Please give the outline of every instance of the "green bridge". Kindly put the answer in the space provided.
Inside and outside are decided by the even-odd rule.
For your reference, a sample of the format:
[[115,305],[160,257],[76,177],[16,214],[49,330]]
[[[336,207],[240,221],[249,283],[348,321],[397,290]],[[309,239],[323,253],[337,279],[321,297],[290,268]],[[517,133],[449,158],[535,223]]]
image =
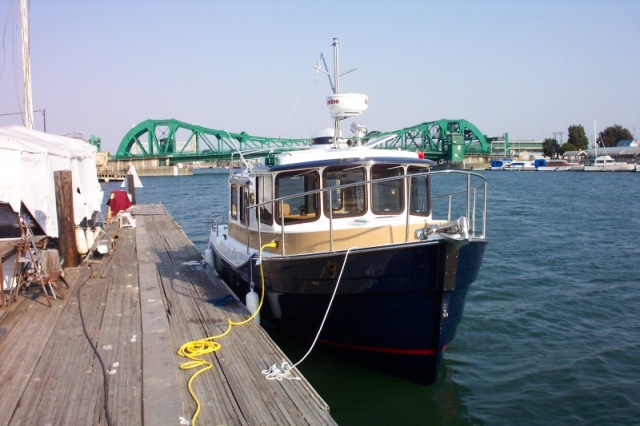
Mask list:
[[[233,152],[242,151],[245,157],[262,156],[267,152],[278,152],[309,145],[310,139],[284,139],[253,136],[246,133],[232,133],[222,130],[217,130],[183,122],[173,119],[165,120],[146,120],[132,128],[124,137],[116,154],[116,159],[144,158],[167,158],[171,164],[183,162],[229,160]],[[387,135],[396,135],[379,148],[421,151],[425,153],[425,157],[437,161],[443,160],[456,163],[463,160],[466,154],[489,155],[491,150],[489,141],[496,138],[489,138],[484,135],[472,124],[465,120],[456,120],[442,119],[390,132],[373,131],[368,133],[364,140]]]

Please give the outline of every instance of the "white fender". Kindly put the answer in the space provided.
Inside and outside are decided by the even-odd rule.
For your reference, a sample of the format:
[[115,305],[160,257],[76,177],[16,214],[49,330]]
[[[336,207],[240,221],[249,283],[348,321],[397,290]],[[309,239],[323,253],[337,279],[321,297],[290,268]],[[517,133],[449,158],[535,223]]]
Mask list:
[[[255,291],[251,290],[246,296],[245,301],[246,306],[249,311],[252,315],[258,310],[259,304],[259,296]],[[253,321],[255,325],[260,325],[260,313],[258,312],[254,318]]]
[[80,255],[85,255],[88,251],[86,236],[85,232],[84,232],[83,228],[76,226],[75,229],[75,233],[77,250]]
[[206,250],[205,249],[205,254],[204,259],[207,264],[213,270],[215,270],[214,265],[213,251],[210,245],[209,244]]
[[94,235],[93,231],[89,228],[88,227],[85,231],[86,240],[87,248],[88,250],[92,248],[94,244]]

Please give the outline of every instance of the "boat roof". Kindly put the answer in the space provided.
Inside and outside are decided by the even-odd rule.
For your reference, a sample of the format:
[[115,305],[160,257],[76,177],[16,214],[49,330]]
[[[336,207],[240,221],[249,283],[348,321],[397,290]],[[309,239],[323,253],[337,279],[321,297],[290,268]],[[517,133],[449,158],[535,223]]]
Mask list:
[[324,167],[334,165],[372,163],[409,163],[427,167],[435,165],[434,161],[422,158],[421,153],[415,152],[395,150],[377,149],[362,146],[356,147],[340,148],[319,148],[281,153],[268,157],[261,162],[261,165],[266,167],[273,171],[283,170],[301,167]]

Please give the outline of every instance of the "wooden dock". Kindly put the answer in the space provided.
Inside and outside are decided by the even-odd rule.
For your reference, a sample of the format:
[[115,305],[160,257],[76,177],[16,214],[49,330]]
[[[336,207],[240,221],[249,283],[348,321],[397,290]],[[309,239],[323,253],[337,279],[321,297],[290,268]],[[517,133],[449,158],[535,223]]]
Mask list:
[[[66,269],[66,279],[71,288],[63,288],[66,298],[53,301],[53,308],[48,307],[39,287],[19,295],[18,301],[0,310],[0,425],[189,425],[197,406],[188,390],[188,380],[198,369],[182,370],[178,367],[187,360],[177,354],[179,347],[188,342],[222,334],[228,328],[228,320],[241,321],[249,316],[246,308],[235,299],[220,307],[208,302],[232,294],[210,269],[202,265],[200,254],[162,205],[133,206],[136,228],[109,225],[105,238],[114,246],[114,252],[99,259],[90,259],[87,266]],[[197,425],[313,425],[336,424],[330,415],[328,406],[296,369],[293,373],[302,380],[267,380],[260,371],[288,359],[262,329],[251,323],[233,327],[229,334],[216,340],[223,347],[206,357],[214,367],[195,378],[192,387],[201,404]]]

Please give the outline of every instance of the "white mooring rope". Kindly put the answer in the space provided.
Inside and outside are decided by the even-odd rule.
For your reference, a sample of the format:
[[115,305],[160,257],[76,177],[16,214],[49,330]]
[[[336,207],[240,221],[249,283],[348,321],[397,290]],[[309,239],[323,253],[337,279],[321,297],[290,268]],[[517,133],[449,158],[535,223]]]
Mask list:
[[304,356],[296,363],[292,366],[284,360],[281,365],[273,364],[267,369],[261,371],[267,380],[276,380],[280,381],[285,378],[289,380],[299,380],[301,378],[291,375],[290,369],[291,370],[303,362],[312,351],[317,341],[326,321],[336,295],[347,260],[350,250],[356,247],[352,246],[347,249],[344,261],[331,298],[323,319],[316,335],[310,347]]

